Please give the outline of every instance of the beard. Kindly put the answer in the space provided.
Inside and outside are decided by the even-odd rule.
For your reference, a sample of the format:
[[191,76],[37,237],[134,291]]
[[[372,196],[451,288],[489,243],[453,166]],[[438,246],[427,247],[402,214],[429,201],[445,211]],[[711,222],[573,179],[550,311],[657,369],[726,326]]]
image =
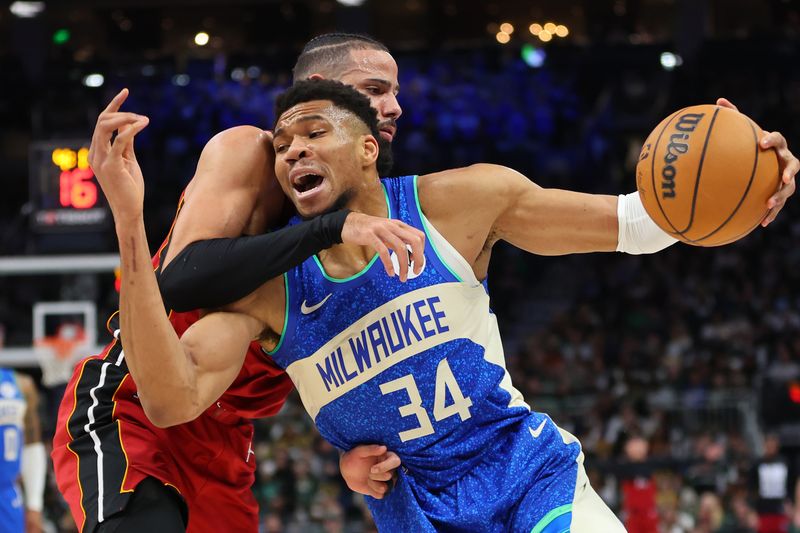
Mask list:
[[379,148],[379,154],[376,163],[376,167],[380,176],[384,177],[388,176],[392,169],[394,161],[393,160],[392,144],[379,136],[377,137]]
[[318,213],[316,213],[305,215],[300,214],[300,218],[305,221],[343,209],[350,201],[354,197],[354,192],[352,189],[348,189],[340,194],[332,204],[326,209]]

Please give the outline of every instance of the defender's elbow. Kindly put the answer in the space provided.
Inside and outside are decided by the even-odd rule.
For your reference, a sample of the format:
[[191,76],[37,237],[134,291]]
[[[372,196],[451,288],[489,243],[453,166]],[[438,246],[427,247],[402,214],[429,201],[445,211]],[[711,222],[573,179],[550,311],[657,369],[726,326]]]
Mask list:
[[148,401],[144,398],[140,396],[142,407],[145,414],[152,424],[158,428],[162,429],[182,424],[194,420],[200,413],[191,405],[187,406],[178,401],[165,401],[167,402]]

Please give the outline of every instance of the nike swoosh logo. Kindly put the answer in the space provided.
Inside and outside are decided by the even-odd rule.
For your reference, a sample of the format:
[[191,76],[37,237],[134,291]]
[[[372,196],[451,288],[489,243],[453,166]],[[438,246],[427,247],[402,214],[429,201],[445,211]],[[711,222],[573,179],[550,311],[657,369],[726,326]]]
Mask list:
[[546,423],[546,420],[542,420],[542,421],[539,426],[535,430],[529,427],[528,428],[531,435],[534,439],[537,439],[541,434],[543,430]]
[[300,308],[302,314],[307,315],[312,313],[317,310],[325,304],[328,299],[333,295],[330,292],[325,298],[318,303],[314,305],[308,307],[306,300],[303,301],[301,305],[301,310]]

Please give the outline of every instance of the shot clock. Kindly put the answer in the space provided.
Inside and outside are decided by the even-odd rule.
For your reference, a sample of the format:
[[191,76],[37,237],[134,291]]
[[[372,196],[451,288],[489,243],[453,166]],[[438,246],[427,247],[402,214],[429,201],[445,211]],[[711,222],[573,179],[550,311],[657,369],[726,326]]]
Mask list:
[[39,142],[31,145],[29,170],[30,174],[30,199],[32,207],[32,226],[35,231],[43,233],[58,232],[94,232],[108,228],[111,222],[109,209],[88,161],[89,141],[71,141]]

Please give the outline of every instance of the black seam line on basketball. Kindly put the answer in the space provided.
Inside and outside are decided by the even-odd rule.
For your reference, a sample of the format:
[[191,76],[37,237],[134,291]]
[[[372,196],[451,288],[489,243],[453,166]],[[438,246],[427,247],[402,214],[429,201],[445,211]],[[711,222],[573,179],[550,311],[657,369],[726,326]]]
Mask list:
[[687,227],[679,232],[683,237],[685,233],[690,230],[693,223],[696,207],[696,203],[703,166],[708,144],[713,128],[716,117],[720,109],[718,106],[713,115],[709,126],[707,132],[699,163],[695,182],[689,221]]
[[[715,246],[719,246],[729,244],[734,242],[740,239],[748,234],[754,230],[760,224],[763,219],[763,216],[757,220],[757,222],[741,233],[725,241],[720,242],[715,244]],[[701,245],[703,243],[698,243]]]
[[659,143],[663,134],[672,122],[682,110],[678,110],[670,117],[658,136],[652,151],[653,156],[651,162],[651,180],[653,188],[653,195],[660,210],[664,218],[673,230],[677,233],[677,229],[672,223],[661,204],[657,190],[655,180],[655,173],[654,169],[656,156]]
[[[755,154],[753,166],[747,186],[742,195],[737,205],[728,217],[715,229],[706,235],[691,242],[695,242],[707,239],[716,233],[721,229],[733,218],[740,208],[746,198],[754,180],[759,158],[758,137],[754,127],[750,120],[743,116],[742,118],[747,121],[751,128],[754,140]],[[753,228],[747,231],[752,231]]]

